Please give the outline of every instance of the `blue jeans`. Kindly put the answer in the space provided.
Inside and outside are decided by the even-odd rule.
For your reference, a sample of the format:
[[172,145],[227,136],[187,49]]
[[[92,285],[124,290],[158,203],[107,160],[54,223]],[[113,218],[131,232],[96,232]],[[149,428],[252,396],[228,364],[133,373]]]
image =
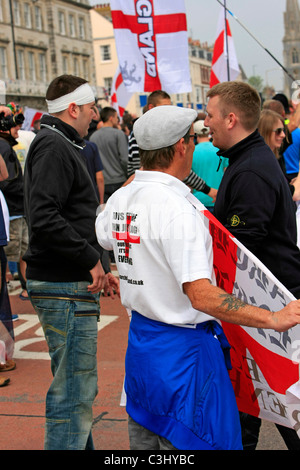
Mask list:
[[47,393],[46,406],[45,450],[89,450],[94,449],[91,431],[93,418],[92,413],[92,406],[97,393],[97,322],[100,314],[99,295],[90,294],[87,290],[88,282],[76,282],[58,283],[27,280],[27,288],[30,299],[42,325],[49,350],[53,380]]

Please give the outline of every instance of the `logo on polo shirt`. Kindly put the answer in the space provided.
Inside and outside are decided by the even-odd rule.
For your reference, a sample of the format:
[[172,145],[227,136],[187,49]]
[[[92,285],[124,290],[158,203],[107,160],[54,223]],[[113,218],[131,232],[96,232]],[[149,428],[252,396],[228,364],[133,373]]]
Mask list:
[[235,227],[237,227],[239,225],[245,225],[245,222],[241,221],[238,215],[233,215],[230,220],[230,226]]

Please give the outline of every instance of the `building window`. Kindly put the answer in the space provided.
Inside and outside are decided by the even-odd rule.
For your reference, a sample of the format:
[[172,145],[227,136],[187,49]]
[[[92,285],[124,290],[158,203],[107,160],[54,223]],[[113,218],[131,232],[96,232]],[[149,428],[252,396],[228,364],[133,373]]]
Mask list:
[[101,60],[103,61],[107,61],[111,60],[111,52],[110,45],[104,45],[100,47],[101,55]]
[[20,5],[18,0],[14,0],[13,3],[13,15],[14,25],[19,26],[21,25],[20,14]]
[[31,16],[31,11],[29,3],[25,3],[24,6],[24,23],[26,28],[31,29],[32,25]]
[[112,83],[113,80],[112,77],[107,77],[105,78],[104,79],[104,87],[109,96],[110,96],[111,93]]
[[75,76],[79,76],[79,63],[77,58],[74,58],[73,63],[73,72]]
[[19,79],[24,80],[26,79],[25,72],[25,68],[24,51],[22,50],[18,50],[17,53],[17,57],[18,73]]
[[69,34],[71,37],[75,37],[76,36],[75,29],[75,20],[74,15],[69,15]]
[[34,53],[32,52],[28,52],[28,56],[29,72],[29,80],[34,81],[36,80],[36,76],[35,61]]
[[293,64],[298,63],[299,63],[299,58],[298,51],[294,48],[292,51],[292,62]]
[[0,65],[1,77],[2,79],[6,79],[8,75],[7,68],[7,61],[6,50],[4,47],[0,47]]
[[79,20],[79,38],[81,39],[85,39],[85,23],[84,18],[80,17]]
[[42,19],[41,8],[39,6],[35,6],[34,8],[35,22],[35,26],[37,30],[41,31],[42,29]]
[[201,80],[202,83],[204,84],[208,84],[210,80],[210,70],[209,68],[204,66],[200,66]]
[[83,71],[83,77],[84,79],[89,81],[89,66],[88,61],[87,59],[83,59],[82,63]]
[[59,33],[63,35],[67,34],[66,33],[65,22],[65,17],[64,12],[60,11],[61,12],[58,12]]
[[45,82],[46,82],[47,75],[46,62],[46,57],[44,53],[40,53],[39,56],[39,75],[40,81]]
[[67,56],[63,56],[62,61],[62,66],[63,74],[68,74],[69,69],[68,66],[68,58]]

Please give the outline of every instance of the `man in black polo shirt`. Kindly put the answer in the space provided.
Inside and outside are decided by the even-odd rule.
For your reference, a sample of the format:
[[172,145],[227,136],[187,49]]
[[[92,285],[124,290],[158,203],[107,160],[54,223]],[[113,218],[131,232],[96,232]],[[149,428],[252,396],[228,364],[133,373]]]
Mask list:
[[[274,154],[257,131],[257,124],[260,116],[261,104],[259,96],[253,88],[243,82],[224,82],[213,87],[208,93],[209,99],[205,124],[210,130],[214,145],[220,149],[217,155],[229,158],[229,163],[219,188],[214,213],[217,219],[265,265],[298,300],[300,296],[300,252],[296,242],[297,238],[295,207],[288,184]],[[254,449],[257,443],[260,424],[260,419],[246,415],[247,421],[251,421],[251,427],[242,423],[243,431],[247,434],[247,438],[251,435],[252,444],[243,439],[244,449]],[[289,449],[300,449],[300,440],[293,430],[279,426],[278,427]]]

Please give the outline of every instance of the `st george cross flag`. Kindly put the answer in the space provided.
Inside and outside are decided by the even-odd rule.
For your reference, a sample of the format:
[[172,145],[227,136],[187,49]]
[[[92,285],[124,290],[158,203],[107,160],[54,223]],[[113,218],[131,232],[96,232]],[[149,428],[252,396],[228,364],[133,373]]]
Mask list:
[[188,92],[192,90],[189,67],[187,26],[184,0],[111,0],[111,11],[119,63],[125,86],[129,92],[150,92],[161,89],[170,94]]
[[[223,329],[231,346],[231,354],[232,368],[230,375],[239,410],[254,416],[295,429],[300,437],[300,382],[299,374],[300,352],[300,324],[283,333],[278,333],[273,330],[246,327],[222,322]],[[295,298],[254,255],[226,230],[217,220],[193,195],[189,194],[187,198],[203,216],[205,223],[209,228],[212,237],[214,260],[214,268],[217,285],[246,303],[273,311],[278,311]]]
[[41,111],[31,108],[27,107],[25,107],[24,114],[24,124],[23,122],[22,129],[25,130],[32,130],[34,122],[39,119],[41,118],[44,113],[45,112]]
[[116,110],[119,116],[122,117],[132,95],[126,88],[124,84],[120,68],[118,68],[115,74],[112,86],[111,93],[111,104]]
[[[239,65],[237,59],[235,48],[230,28],[228,18],[226,21],[227,28],[225,28],[225,16],[224,9],[220,10],[217,28],[216,40],[214,45],[214,49],[212,63],[210,79],[210,87],[222,82],[235,80],[240,72]],[[226,30],[227,32],[227,39],[226,36]],[[229,68],[228,65],[228,60],[229,62]]]

